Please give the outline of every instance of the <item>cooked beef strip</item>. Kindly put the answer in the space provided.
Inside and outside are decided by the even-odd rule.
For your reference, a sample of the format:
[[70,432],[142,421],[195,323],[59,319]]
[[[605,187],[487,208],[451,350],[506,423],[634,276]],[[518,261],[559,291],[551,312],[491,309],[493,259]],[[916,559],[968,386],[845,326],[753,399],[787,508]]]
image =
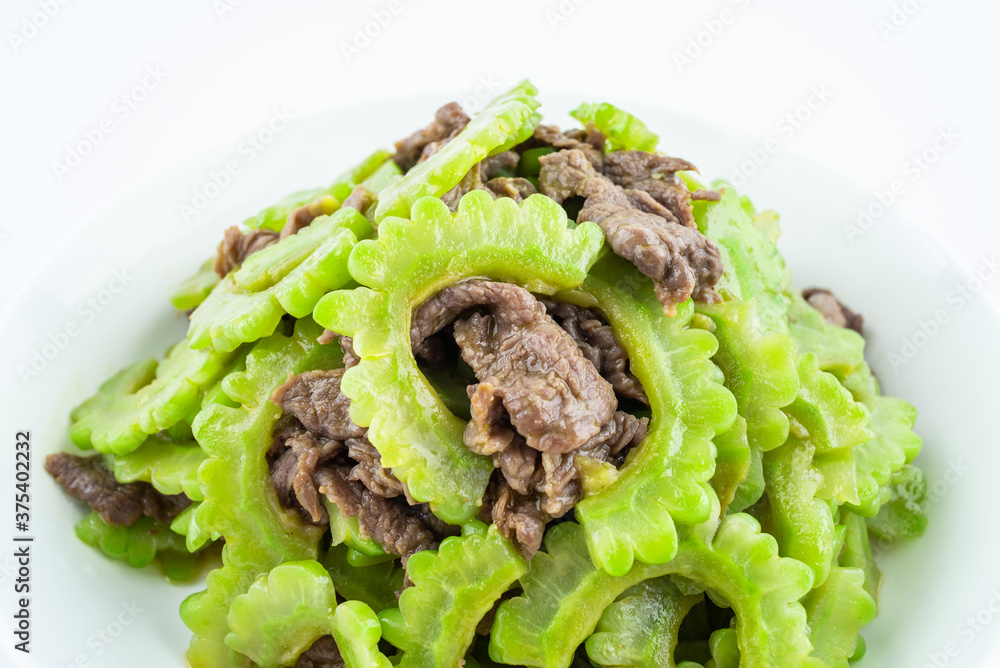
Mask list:
[[511,284],[474,280],[444,289],[443,293],[456,293],[458,304],[467,300],[469,294],[479,295],[476,302],[490,304],[490,315],[474,314],[468,319],[454,323],[455,340],[462,350],[462,355],[480,381],[474,393],[489,393],[501,399],[515,429],[524,436],[529,446],[541,451],[567,452],[576,448],[597,433],[602,425],[611,419],[617,405],[613,389],[599,374],[570,336],[545,313],[545,307],[523,288]]
[[452,212],[456,211],[462,197],[469,192],[476,190],[485,190],[481,177],[481,163],[476,163],[459,183],[441,197],[441,198]]
[[495,524],[500,534],[512,542],[526,560],[530,560],[541,546],[545,525],[549,518],[540,510],[537,496],[533,495],[529,496],[517,494],[502,476],[494,474],[486,493],[483,505],[480,509],[480,517],[483,521]]
[[823,315],[827,322],[839,327],[852,329],[863,336],[863,316],[854,312],[839,301],[831,291],[819,288],[812,288],[803,291],[802,294],[809,304]]
[[618,150],[606,154],[604,164],[604,172],[613,182],[624,187],[632,186],[637,182],[652,178],[672,178],[677,171],[697,171],[696,167],[686,160],[638,150]]
[[687,164],[682,161],[644,152],[618,151],[608,154],[607,158],[624,153],[625,157],[612,159],[611,165],[606,167],[620,182],[631,187],[626,191],[607,176],[596,171],[582,152],[572,149],[540,157],[541,169],[539,180],[542,193],[560,202],[574,196],[587,198],[576,220],[594,222],[600,226],[615,253],[631,262],[653,279],[658,297],[668,314],[673,314],[676,305],[690,297],[703,301],[718,301],[713,287],[721,277],[723,268],[718,250],[712,242],[698,232],[691,217],[690,194],[682,182],[663,176],[663,170]]
[[530,181],[524,178],[520,178],[501,177],[491,179],[484,184],[486,190],[492,193],[495,198],[506,197],[510,198],[519,203],[533,194],[537,194],[537,189]]
[[648,192],[650,196],[672,212],[677,220],[686,227],[696,227],[690,206],[691,194],[684,183],[677,177],[676,172],[684,170],[697,171],[695,166],[686,160],[664,156],[643,151],[627,150],[610,152],[605,156],[604,173],[612,182],[625,188]]
[[217,253],[213,266],[216,273],[223,279],[230,271],[237,268],[252,254],[269,246],[278,241],[279,234],[269,229],[251,229],[244,233],[240,231],[239,227],[232,226],[225,231],[223,239],[217,249]]
[[721,193],[715,190],[702,189],[698,189],[691,192],[690,196],[692,200],[720,201],[722,196]]
[[327,635],[321,637],[314,642],[312,646],[302,653],[293,668],[344,668],[345,662],[332,635]]
[[632,188],[628,188],[623,190],[631,205],[638,210],[658,216],[671,223],[680,224],[680,221],[674,213],[650,195],[647,191]]
[[137,482],[124,484],[117,481],[112,472],[107,469],[99,456],[83,457],[63,452],[46,455],[45,469],[66,492],[84,502],[100,515],[107,524],[119,526],[131,526],[144,516],[148,516],[163,524],[168,524],[182,511],[190,505],[190,500],[182,494],[169,496],[160,493],[147,482]]
[[344,450],[344,445],[341,441],[319,438],[307,431],[302,431],[284,441],[287,450],[272,462],[271,469],[272,479],[279,493],[279,498],[285,507],[295,507],[295,500],[303,508],[313,523],[322,525],[328,521],[328,517],[313,479],[314,474],[318,465],[331,459]]
[[600,192],[588,198],[579,216],[579,220],[591,221],[602,227],[614,253],[630,261],[644,274],[652,278],[657,296],[668,315],[673,315],[676,305],[693,296],[697,301],[712,302],[719,300],[713,288],[722,275],[723,267],[717,247],[696,229],[669,222],[658,216],[634,209],[620,188]]
[[332,213],[341,205],[331,196],[324,196],[293,210],[288,216],[279,238],[282,239],[295,234],[307,227],[318,217]]
[[476,164],[456,186],[443,195],[442,199],[451,211],[456,211],[462,197],[471,191],[478,190],[487,192],[495,199],[502,197],[510,197],[519,203],[537,191],[528,179],[506,177],[492,178],[484,183],[482,178],[489,178],[484,176],[483,166],[487,161]]
[[615,336],[611,328],[601,316],[594,310],[564,302],[545,301],[546,310],[575,341],[583,353],[612,386],[617,394],[649,404],[648,399],[640,383],[629,370],[629,360],[628,355]]
[[500,172],[505,170],[510,171],[516,169],[520,160],[520,155],[514,151],[509,150],[487,158],[481,161],[481,177],[485,180],[490,180],[497,176]]
[[382,467],[379,453],[366,437],[347,439],[348,456],[357,462],[351,471],[348,479],[360,481],[373,493],[381,497],[392,498],[405,493],[405,486],[387,469]]
[[357,516],[362,536],[374,539],[389,553],[402,557],[404,565],[411,554],[428,549],[436,549],[441,539],[428,525],[425,514],[419,510],[414,511],[409,507],[373,493],[360,482],[350,479],[351,467],[339,465],[326,465],[316,471],[315,480],[320,492],[337,505],[341,512],[349,516]]
[[342,440],[362,437],[367,431],[352,422],[349,415],[350,400],[339,389],[345,369],[311,371],[291,377],[274,391],[270,400],[283,409],[285,413],[297,417],[307,429],[317,435],[333,440]]
[[523,495],[528,495],[536,492],[543,481],[544,473],[540,458],[541,453],[527,446],[523,438],[518,433],[506,449],[493,454],[492,458],[495,467],[499,469],[504,478],[514,491]]
[[[425,148],[455,136],[467,125],[470,119],[462,110],[458,103],[452,102],[438,109],[433,120],[429,125],[395,144],[396,152],[392,158],[405,173],[423,157]],[[437,147],[432,147],[432,153]]]
[[587,197],[603,190],[614,189],[614,184],[606,177],[596,171],[584,153],[577,149],[568,149],[542,156],[539,160],[541,167],[539,178],[540,189],[543,194],[560,203],[573,196]]
[[355,209],[362,214],[373,204],[377,201],[377,195],[362,185],[357,185],[348,197],[343,201],[343,207],[350,207]]
[[576,149],[582,152],[595,169],[599,170],[603,168],[605,141],[605,136],[590,122],[585,130],[573,130],[563,133],[557,126],[540,125],[534,130],[533,139],[543,144],[547,144],[559,149]]

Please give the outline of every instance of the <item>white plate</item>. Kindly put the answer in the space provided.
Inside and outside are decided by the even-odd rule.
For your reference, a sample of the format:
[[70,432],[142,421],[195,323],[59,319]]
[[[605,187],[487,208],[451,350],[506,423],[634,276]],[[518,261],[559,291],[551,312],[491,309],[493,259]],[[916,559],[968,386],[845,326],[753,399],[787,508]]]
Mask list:
[[[16,430],[30,430],[33,447],[31,600],[32,654],[15,653],[11,635],[4,633],[3,648],[13,665],[53,668],[72,666],[182,666],[189,635],[176,613],[181,599],[201,586],[171,587],[152,569],[137,571],[107,559],[75,539],[72,527],[84,511],[54,485],[41,468],[45,454],[68,447],[67,412],[115,370],[141,357],[158,354],[185,333],[185,320],[173,311],[167,299],[175,286],[211,254],[223,231],[295,189],[324,184],[382,143],[387,144],[425,123],[441,100],[423,98],[340,110],[295,120],[250,160],[239,139],[141,193],[129,197],[59,245],[28,280],[0,318],[0,350],[5,351],[5,382],[0,399],[5,414],[1,498],[12,516],[14,438]],[[872,198],[850,183],[781,149],[742,188],[759,207],[781,211],[784,234],[780,244],[799,286],[828,286],[866,317],[870,360],[888,393],[900,395],[921,409],[918,429],[926,445],[918,462],[926,469],[934,497],[928,533],[922,540],[899,546],[881,559],[885,577],[879,618],[864,632],[869,650],[864,666],[1000,666],[1000,573],[996,567],[1000,544],[994,512],[1000,459],[993,421],[997,413],[995,383],[1000,374],[1000,322],[982,293],[963,301],[955,290],[968,280],[915,229],[887,213],[852,244],[843,229]],[[694,161],[706,176],[726,178],[759,142],[739,140],[688,119],[637,104],[630,107],[662,136],[661,148]],[[13,517],[8,517],[0,556],[0,612],[10,628],[14,604]],[[212,199],[203,213],[186,223],[179,209],[207,187]],[[569,125],[568,117],[550,115],[570,109],[577,99],[543,95],[551,119]],[[230,160],[241,169],[222,190],[209,185]],[[890,354],[902,354],[902,340],[916,338],[916,355],[892,364]],[[938,312],[948,318],[932,336],[918,333]],[[22,380],[18,368],[31,367],[34,356],[39,372]]]

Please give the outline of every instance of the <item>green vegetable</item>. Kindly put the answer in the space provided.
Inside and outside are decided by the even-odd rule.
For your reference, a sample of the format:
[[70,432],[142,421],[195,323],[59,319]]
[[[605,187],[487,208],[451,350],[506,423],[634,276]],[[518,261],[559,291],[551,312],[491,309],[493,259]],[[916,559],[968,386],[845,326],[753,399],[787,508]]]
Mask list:
[[876,603],[864,589],[865,573],[859,569],[837,567],[832,570],[824,583],[809,593],[802,601],[807,614],[813,651],[811,656],[821,659],[827,668],[847,668],[850,660],[857,650],[860,630],[876,617]]
[[219,283],[219,278],[214,269],[214,259],[210,259],[203,263],[196,274],[184,280],[170,299],[175,308],[181,311],[187,311],[195,308],[200,305],[212,290]]
[[404,578],[404,571],[396,560],[388,561],[373,565],[361,567],[355,567],[349,563],[347,557],[349,548],[344,544],[331,546],[322,560],[340,594],[349,599],[360,600],[377,612],[397,606],[396,591],[403,588]]
[[326,196],[334,197],[341,202],[349,196],[354,187],[370,177],[388,162],[391,155],[389,151],[381,149],[374,152],[360,163],[335,179],[331,187],[299,191],[288,196],[276,204],[261,211],[256,217],[247,220],[243,223],[250,228],[263,228],[279,231],[283,228],[290,213],[296,209]]
[[371,608],[359,601],[345,601],[335,608],[332,631],[347,668],[389,668],[394,664],[378,650],[381,637],[381,626],[378,618]]
[[678,590],[668,576],[643,582],[629,589],[604,611],[594,633],[586,640],[586,651],[592,662],[604,666],[633,666],[639,668],[674,668],[674,653],[681,624],[690,609],[704,597],[700,594],[686,596]]
[[609,253],[595,267],[580,290],[559,297],[585,305],[597,305],[607,318],[631,361],[631,369],[648,393],[652,415],[648,436],[631,452],[614,483],[578,502],[575,513],[586,535],[592,561],[612,575],[625,575],[635,561],[656,564],[672,559],[678,546],[674,522],[694,524],[708,520],[714,495],[709,484],[713,471],[712,438],[730,427],[737,409],[732,394],[723,387],[721,373],[709,360],[716,351],[717,340],[705,330],[685,328],[694,313],[690,302],[678,306],[675,317],[665,318],[650,281],[627,267],[625,261]]
[[230,351],[247,342],[271,335],[286,314],[299,318],[307,316],[323,295],[346,284],[349,280],[347,260],[358,239],[371,234],[371,224],[353,208],[344,208],[332,215],[317,218],[308,227],[254,254],[237,270],[228,274],[192,315],[189,332],[190,344],[194,349],[210,347],[222,351]]
[[281,508],[272,485],[261,483],[269,478],[265,454],[272,444],[271,432],[282,411],[268,400],[274,389],[287,379],[288,374],[319,368],[332,368],[340,364],[340,346],[316,343],[322,329],[308,318],[297,321],[294,335],[275,334],[257,343],[246,357],[246,371],[229,374],[224,381],[224,391],[236,408],[219,403],[207,405],[198,415],[194,427],[196,437],[209,457],[201,466],[199,475],[205,497],[196,514],[197,524],[205,531],[218,533],[226,540],[222,567],[209,575],[206,590],[188,597],[181,606],[181,618],[195,634],[187,659],[194,668],[213,668],[250,665],[222,641],[230,630],[226,618],[232,599],[246,592],[258,576],[286,561],[316,560],[321,529],[304,523],[296,511]]
[[204,499],[198,479],[198,468],[207,456],[195,440],[177,442],[156,433],[146,439],[140,446],[131,452],[125,454],[105,456],[105,462],[119,482],[128,483],[139,481],[150,482],[159,493],[169,495],[184,494],[195,502]]
[[463,536],[446,538],[437,551],[424,551],[411,556],[407,565],[407,573],[414,585],[403,592],[399,599],[399,608],[381,612],[383,630],[388,641],[404,651],[400,668],[448,668],[458,665],[472,643],[477,623],[501,596],[527,569],[527,565],[508,541],[502,538],[495,528],[475,521],[463,527]]
[[622,149],[654,152],[660,139],[656,134],[649,131],[643,122],[631,114],[608,103],[593,104],[583,104],[570,114],[583,124],[593,123],[606,137],[606,150],[610,151]]
[[491,657],[499,662],[554,668],[570,666],[575,647],[594,631],[602,613],[621,593],[640,582],[670,574],[681,575],[704,585],[716,596],[733,606],[740,649],[748,666],[813,666],[807,656],[811,650],[805,612],[797,601],[813,587],[810,569],[796,560],[778,557],[775,539],[759,532],[759,524],[746,514],[734,514],[687,534],[680,542],[676,557],[668,563],[655,565],[637,564],[625,575],[617,578],[601,571],[591,564],[581,527],[569,521],[548,530],[545,541],[546,551],[536,554],[523,581],[524,594],[501,604],[494,624],[490,648]]
[[457,185],[473,166],[487,157],[508,150],[531,136],[540,118],[536,110],[540,103],[533,97],[538,91],[531,83],[525,80],[492,101],[463,129],[461,133],[427,160],[416,165],[401,179],[380,194],[375,216],[379,224],[389,216],[411,217],[411,208],[424,196],[440,197]]
[[927,487],[923,472],[915,466],[907,465],[893,475],[891,479],[889,500],[882,505],[878,513],[868,521],[868,528],[871,534],[882,540],[890,543],[906,538],[916,538],[923,534],[927,525],[927,518],[924,507],[926,499]]
[[142,517],[133,526],[121,526],[109,525],[95,512],[91,512],[76,525],[75,530],[77,537],[83,542],[99,549],[110,558],[123,561],[131,567],[140,568],[150,565],[160,553],[170,550],[186,553],[183,537],[149,517]]
[[823,583],[829,574],[834,554],[834,519],[829,505],[815,496],[822,483],[822,479],[810,466],[812,456],[811,447],[791,437],[785,445],[764,455],[763,469],[773,528],[773,532],[783,556],[795,558],[811,568],[817,585]]
[[281,564],[257,579],[245,593],[234,598],[228,613],[228,624],[231,629],[224,640],[228,646],[250,658],[262,668],[278,668],[294,664],[299,655],[321,637],[330,634],[333,614],[337,604],[334,586],[326,570],[317,561],[297,561]]
[[219,378],[234,354],[207,350],[191,350],[184,340],[169,349],[164,360],[159,363],[152,359],[140,361],[122,370],[101,385],[96,394],[75,408],[71,414],[70,438],[81,449],[94,448],[100,452],[119,455],[131,452],[144,443],[149,435],[172,427],[189,415],[199,405],[205,389]]

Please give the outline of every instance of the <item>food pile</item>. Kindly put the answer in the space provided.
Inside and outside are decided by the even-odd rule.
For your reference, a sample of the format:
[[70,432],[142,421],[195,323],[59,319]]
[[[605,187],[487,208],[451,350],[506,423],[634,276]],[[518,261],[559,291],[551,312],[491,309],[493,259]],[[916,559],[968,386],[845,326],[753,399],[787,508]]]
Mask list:
[[609,104],[585,104],[572,113],[582,128],[566,131],[540,122],[534,86],[524,81],[471,118],[454,102],[439,109],[432,122],[388,151],[379,150],[325,188],[298,192],[226,232],[214,256],[174,294],[173,306],[190,314],[189,332],[159,360],[142,360],[117,373],[71,413],[70,439],[86,454],[50,454],[45,466],[61,486],[93,509],[75,528],[81,540],[137,568],[156,562],[174,581],[197,577],[202,564],[216,559],[205,589],[185,600],[179,613],[194,635],[186,660],[195,668],[243,667],[672,666],[846,666],[865,652],[859,631],[875,617],[880,577],[871,541],[891,542],[923,533],[926,484],[912,462],[921,448],[911,405],[883,394],[863,355],[862,320],[826,290],[796,291],[776,245],[777,219],[725,185],[701,186],[692,163],[657,152],[658,138],[639,119]]

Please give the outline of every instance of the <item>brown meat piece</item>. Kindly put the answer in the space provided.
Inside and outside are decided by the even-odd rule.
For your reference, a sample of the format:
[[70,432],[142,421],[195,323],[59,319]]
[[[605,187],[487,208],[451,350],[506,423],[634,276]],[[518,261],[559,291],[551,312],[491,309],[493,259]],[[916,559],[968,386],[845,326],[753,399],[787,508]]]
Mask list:
[[822,314],[828,323],[839,327],[851,329],[863,336],[863,316],[852,311],[837,299],[835,295],[829,290],[817,288],[803,290],[802,295],[810,305]]
[[327,635],[321,637],[314,642],[312,646],[302,653],[293,668],[344,668],[345,662],[332,635]]
[[603,171],[613,182],[624,187],[632,186],[637,182],[652,178],[673,178],[676,171],[698,171],[694,165],[685,160],[637,150],[618,150],[606,154]]
[[316,437],[308,431],[302,431],[285,440],[284,444],[287,449],[271,463],[271,474],[282,505],[289,507],[301,506],[313,523],[322,525],[328,521],[326,512],[313,479],[314,474],[318,465],[331,459],[344,449],[344,444],[339,441]]
[[647,191],[629,188],[623,190],[631,205],[638,210],[658,216],[671,223],[680,225],[681,222],[673,212],[655,199]]
[[485,189],[489,191],[495,198],[504,197],[510,198],[519,203],[533,194],[537,194],[537,190],[531,182],[524,178],[517,178],[502,177],[491,179],[484,184]]
[[482,163],[476,163],[459,183],[441,197],[441,198],[452,212],[456,211],[461,200],[464,195],[475,190],[485,190],[481,177],[481,167]]
[[351,470],[348,466],[325,466],[316,471],[315,478],[319,491],[336,504],[344,515],[357,517],[362,535],[379,543],[388,552],[402,557],[404,564],[413,553],[428,549],[436,549],[439,541],[422,517],[408,507],[373,493],[360,482],[349,479]]
[[377,196],[371,191],[366,188],[362,185],[357,185],[344,202],[342,207],[350,207],[355,209],[362,214],[373,204],[377,201]]
[[567,132],[561,132],[557,126],[540,125],[535,129],[533,137],[536,141],[560,149],[576,149],[582,152],[595,169],[600,171],[603,167],[605,143],[606,137],[589,122],[585,130],[571,130]]
[[160,493],[147,482],[119,483],[105,466],[99,456],[83,457],[63,452],[48,454],[45,461],[45,469],[66,492],[84,502],[100,515],[106,523],[118,526],[131,526],[144,516],[148,516],[163,524],[168,524],[182,511],[190,505],[190,500],[184,494],[168,496]]
[[[435,114],[434,120],[426,127],[414,133],[410,136],[396,143],[396,152],[392,158],[405,173],[416,164],[424,154],[425,148],[432,144],[435,144],[456,136],[468,123],[470,119],[463,111],[458,103],[452,102],[440,108]],[[437,147],[431,149],[431,155]]]
[[514,156],[514,166],[519,156],[510,150],[474,165],[461,181],[441,197],[452,212],[456,211],[462,198],[467,194],[475,190],[485,191],[495,199],[499,197],[509,197],[518,202],[537,192],[532,183],[526,179],[506,177],[492,178],[499,170],[496,165],[503,165],[504,161],[494,162],[506,155]]
[[[637,418],[632,414],[622,411],[617,411],[613,419],[604,425],[598,435],[582,446],[576,454],[600,461],[610,461],[617,466],[621,464],[628,450],[641,442],[648,433],[648,418]],[[621,455],[621,462],[617,459]]]
[[541,546],[545,525],[550,519],[540,510],[537,497],[521,495],[513,491],[504,478],[494,476],[487,491],[484,503],[480,510],[480,518],[496,525],[499,532],[503,537],[510,541],[526,560],[530,560]]
[[269,246],[278,241],[279,237],[278,233],[268,229],[251,229],[244,233],[240,231],[239,227],[233,226],[225,231],[223,239],[217,249],[217,254],[212,267],[222,279],[231,271],[237,268],[252,254]]
[[493,178],[502,171],[511,171],[517,168],[520,160],[520,155],[514,151],[505,151],[494,156],[488,157],[481,162],[481,175],[484,180],[488,180]]
[[343,362],[345,369],[353,368],[360,360],[353,348],[353,341],[351,337],[343,336],[336,333],[328,329],[324,329],[323,333],[318,337],[317,342],[324,345],[338,341],[343,353]]
[[693,228],[670,223],[658,216],[634,209],[621,189],[609,189],[589,197],[579,215],[579,221],[592,221],[602,227],[613,252],[632,263],[643,273],[653,279],[658,298],[668,315],[674,315],[676,305],[693,296],[697,301],[712,302],[718,300],[713,287],[722,276],[723,267],[718,249],[712,242]]
[[545,301],[546,310],[576,342],[584,354],[612,386],[617,394],[638,400],[648,405],[648,399],[639,381],[629,370],[629,360],[628,355],[615,336],[611,328],[598,313],[593,310],[569,303]]
[[350,400],[341,391],[340,386],[345,369],[311,371],[291,377],[274,391],[270,400],[283,409],[286,414],[292,415],[299,419],[306,428],[318,436],[333,440],[342,440],[361,437],[366,433],[366,429],[360,427],[351,420],[349,414]]
[[690,196],[692,200],[720,201],[722,196],[721,193],[715,190],[705,189],[698,189],[691,192]]
[[688,228],[696,228],[691,205],[691,194],[684,183],[675,178],[649,178],[632,184],[630,190],[637,190],[647,192],[652,199],[659,203],[673,214],[673,220]]
[[334,213],[341,205],[333,196],[324,196],[297,208],[290,213],[280,234],[280,240],[293,235],[310,225],[318,217]]
[[470,365],[483,387],[474,392],[490,393],[501,399],[515,430],[524,436],[529,446],[540,451],[567,452],[576,448],[597,433],[601,425],[611,419],[617,405],[613,389],[582,354],[573,339],[546,314],[544,306],[526,290],[516,285],[486,281],[469,281],[441,291],[467,295],[471,293],[478,294],[477,302],[491,305],[491,315],[474,314],[467,320],[456,322],[454,326],[455,339],[462,350],[463,359]]
[[370,491],[379,496],[387,498],[392,498],[405,493],[404,485],[387,469],[382,467],[380,455],[366,437],[347,439],[348,456],[357,462],[351,471],[348,479],[362,482]]
[[516,437],[508,447],[492,456],[494,465],[514,491],[523,495],[528,495],[537,491],[543,480],[543,472],[540,459],[541,453],[527,446],[520,434]]
[[560,203],[573,196],[587,197],[601,191],[614,188],[614,183],[596,171],[584,153],[578,149],[570,149],[542,156],[539,160],[541,167],[539,182],[541,193]]
[[653,199],[672,212],[675,220],[687,227],[695,227],[691,206],[691,194],[684,183],[677,177],[676,172],[684,170],[697,171],[696,167],[686,160],[664,156],[643,151],[623,150],[610,153],[605,157],[604,172],[615,184],[629,189],[647,192]]

